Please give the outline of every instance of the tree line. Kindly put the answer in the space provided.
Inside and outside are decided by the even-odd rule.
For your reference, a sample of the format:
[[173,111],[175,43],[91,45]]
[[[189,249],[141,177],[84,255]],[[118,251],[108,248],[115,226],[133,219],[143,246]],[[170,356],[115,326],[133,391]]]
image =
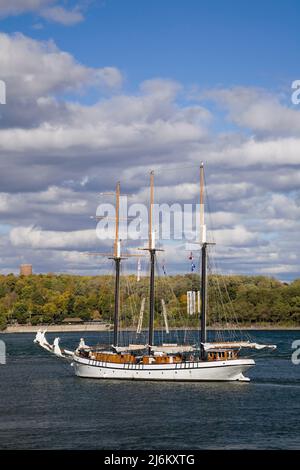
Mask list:
[[[109,275],[93,276],[82,276],[61,274],[57,275],[53,274],[22,276],[9,275],[0,275],[0,328],[4,329],[6,325],[15,323],[36,325],[59,323],[68,318],[78,317],[84,321],[99,321],[109,323],[113,321],[114,291],[114,277]],[[255,324],[269,324],[287,326],[295,326],[300,324],[300,278],[287,285],[273,278],[260,276],[221,276],[211,275],[208,282],[208,295],[209,301],[208,324],[213,325],[237,322],[245,327]],[[169,326],[173,327],[188,326],[192,327],[198,324],[198,315],[187,315],[187,291],[199,289],[199,274],[187,274],[186,275],[164,276],[156,280],[156,327],[164,324],[161,299],[165,301]],[[145,298],[144,327],[147,323],[148,309],[148,278],[143,278],[138,282],[135,275],[122,276],[121,285],[121,305],[120,320],[121,326],[127,327],[136,325],[140,314],[142,299]]]

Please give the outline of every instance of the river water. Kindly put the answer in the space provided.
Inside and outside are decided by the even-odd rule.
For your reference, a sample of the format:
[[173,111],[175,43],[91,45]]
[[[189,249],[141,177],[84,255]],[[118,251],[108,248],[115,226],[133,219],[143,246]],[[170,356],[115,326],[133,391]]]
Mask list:
[[[0,366],[0,449],[178,449],[300,449],[300,365],[294,365],[291,360],[293,340],[300,339],[300,331],[251,331],[252,340],[279,345],[276,351],[260,352],[256,357],[256,366],[246,373],[251,379],[251,383],[176,383],[105,381],[76,378],[70,365],[48,354],[33,344],[33,333],[0,335],[7,347],[7,364]],[[62,345],[73,348],[78,344],[79,333],[61,333]],[[84,333],[87,344],[93,344],[105,339],[105,333]],[[54,334],[49,335],[49,340],[53,340]]]

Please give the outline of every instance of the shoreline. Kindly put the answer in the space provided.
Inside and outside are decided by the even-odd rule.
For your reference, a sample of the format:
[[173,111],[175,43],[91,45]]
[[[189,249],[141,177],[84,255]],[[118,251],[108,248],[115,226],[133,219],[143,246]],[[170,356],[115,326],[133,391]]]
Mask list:
[[[114,325],[108,326],[100,324],[96,325],[88,324],[80,324],[76,325],[38,325],[34,326],[28,325],[10,325],[4,330],[0,332],[0,334],[27,333],[35,333],[39,330],[45,330],[48,332],[96,332],[112,331]],[[261,330],[270,331],[287,330],[285,331],[294,330],[300,330],[300,326],[279,326],[258,325],[257,325],[236,327],[236,325],[229,326],[222,328],[218,326],[213,326],[207,327],[207,330],[217,331],[224,330]],[[194,330],[197,328],[185,328],[180,327],[176,328],[170,328],[170,330]],[[135,331],[135,328],[120,328],[120,331]]]
[[93,331],[97,332],[104,331],[109,331],[112,329],[104,325],[79,324],[77,325],[38,325],[34,326],[30,325],[13,325],[9,326],[4,330],[0,332],[0,333],[4,334],[19,333],[35,333],[39,330],[47,330],[47,332],[91,332]]

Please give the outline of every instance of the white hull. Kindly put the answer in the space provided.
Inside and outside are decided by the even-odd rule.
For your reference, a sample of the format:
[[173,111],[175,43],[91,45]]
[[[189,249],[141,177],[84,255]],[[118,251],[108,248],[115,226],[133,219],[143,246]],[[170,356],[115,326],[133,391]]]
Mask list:
[[141,364],[116,364],[86,359],[76,356],[74,356],[72,364],[76,375],[80,377],[99,379],[151,380],[168,381],[250,381],[243,374],[251,367],[255,365],[254,359],[236,359],[224,361],[194,362],[188,362],[173,364],[153,364],[149,365]]

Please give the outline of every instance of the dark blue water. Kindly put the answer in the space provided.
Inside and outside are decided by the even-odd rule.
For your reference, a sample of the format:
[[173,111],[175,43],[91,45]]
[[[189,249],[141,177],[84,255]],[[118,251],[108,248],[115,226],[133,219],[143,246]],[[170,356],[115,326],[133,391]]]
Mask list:
[[[257,365],[246,374],[251,378],[251,383],[151,383],[91,380],[78,378],[73,375],[73,369],[67,364],[41,350],[32,343],[33,334],[0,335],[0,339],[5,340],[8,354],[7,365],[0,365],[0,449],[193,449],[213,448],[224,449],[291,449],[300,448],[300,366],[291,364],[292,341],[300,338],[300,331],[252,331],[251,336],[257,341],[278,344],[278,350],[274,352],[263,352],[256,358]],[[60,334],[63,344],[71,348],[78,344],[79,333]],[[85,333],[86,342],[95,344],[101,335],[93,333]]]

